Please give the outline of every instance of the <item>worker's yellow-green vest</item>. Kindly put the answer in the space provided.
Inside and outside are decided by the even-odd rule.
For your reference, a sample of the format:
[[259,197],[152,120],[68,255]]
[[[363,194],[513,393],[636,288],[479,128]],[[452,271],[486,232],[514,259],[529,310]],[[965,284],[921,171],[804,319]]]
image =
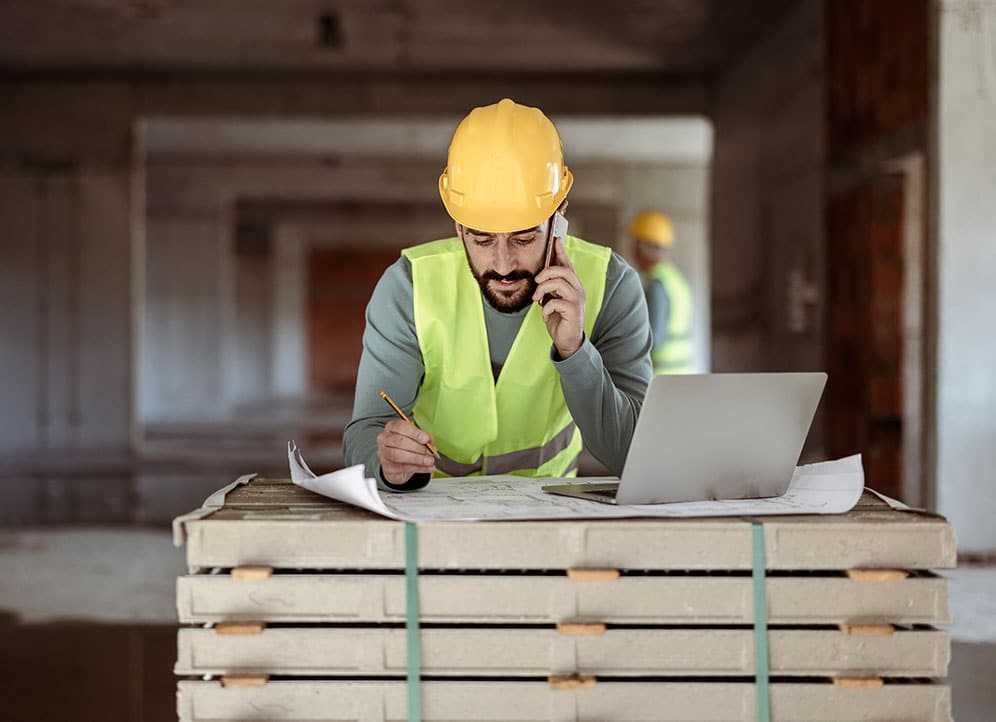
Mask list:
[[[423,244],[402,251],[412,265],[415,329],[426,370],[413,409],[414,422],[431,433],[442,458],[437,461],[436,476],[459,476],[483,474],[515,474],[527,476],[575,476],[583,441],[566,405],[558,375],[550,358],[552,343],[538,304],[531,303],[496,382],[493,376],[480,286],[470,270],[463,243],[458,237]],[[568,236],[564,244],[586,293],[585,332],[589,338],[605,293],[605,275],[612,250]]]
[[692,357],[692,329],[693,301],[690,288],[684,277],[673,263],[665,261],[654,265],[649,272],[649,276],[661,282],[670,300],[670,310],[665,340],[655,344],[651,353],[655,374],[680,374],[693,372]]

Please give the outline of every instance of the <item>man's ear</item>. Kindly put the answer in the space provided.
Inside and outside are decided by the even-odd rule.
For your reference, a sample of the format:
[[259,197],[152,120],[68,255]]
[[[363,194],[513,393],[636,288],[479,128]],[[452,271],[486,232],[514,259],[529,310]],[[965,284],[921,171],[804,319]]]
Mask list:
[[460,223],[455,221],[454,225],[457,237],[463,240],[463,227]]
[[557,210],[562,214],[566,215],[566,211],[568,206],[568,200],[565,198],[560,205]]

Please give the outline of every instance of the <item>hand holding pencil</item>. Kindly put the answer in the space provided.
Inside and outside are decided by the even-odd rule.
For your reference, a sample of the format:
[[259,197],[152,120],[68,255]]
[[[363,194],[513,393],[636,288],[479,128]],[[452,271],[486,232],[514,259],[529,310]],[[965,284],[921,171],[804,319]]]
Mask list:
[[377,451],[384,479],[393,484],[404,484],[413,474],[430,473],[435,469],[435,459],[440,455],[432,443],[430,434],[418,428],[384,391],[380,391],[381,396],[400,418],[387,423],[382,433],[377,436]]

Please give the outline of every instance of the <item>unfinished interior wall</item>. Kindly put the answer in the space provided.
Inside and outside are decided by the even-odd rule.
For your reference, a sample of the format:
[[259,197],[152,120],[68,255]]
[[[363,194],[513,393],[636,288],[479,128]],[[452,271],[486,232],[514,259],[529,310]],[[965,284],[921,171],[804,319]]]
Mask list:
[[146,227],[145,299],[143,308],[141,418],[153,422],[192,416],[219,417],[222,413],[222,273],[225,248],[224,231],[218,219],[207,216],[150,217]]
[[308,291],[300,281],[304,274],[308,244],[304,235],[292,224],[275,223],[271,228],[271,238],[274,244],[270,275],[271,289],[270,298],[271,342],[270,361],[272,392],[276,397],[301,398],[308,392],[308,362],[307,329],[305,323],[305,311]]
[[[127,170],[76,165],[55,169],[25,167],[0,172],[0,215],[6,227],[0,249],[0,319],[0,349],[0,410],[0,453],[41,451],[72,455],[82,451],[106,458],[124,458],[129,447],[132,394],[130,385],[131,345],[129,191]],[[0,165],[4,151],[13,151],[0,145]]]
[[[142,233],[132,234],[132,156],[137,121],[150,116],[289,116],[312,118],[412,115],[459,117],[469,108],[511,95],[524,102],[540,105],[550,113],[603,114],[608,111],[635,115],[703,112],[707,103],[703,81],[668,82],[642,76],[575,78],[567,84],[555,77],[529,75],[504,81],[484,76],[441,82],[438,73],[370,76],[305,74],[286,77],[263,74],[238,83],[229,76],[137,74],[96,69],[82,74],[53,72],[36,78],[29,72],[15,72],[0,79],[0,182],[3,188],[0,211],[5,237],[0,246],[0,292],[4,302],[0,370],[13,382],[0,388],[0,452],[7,467],[27,454],[34,469],[43,449],[86,449],[87,453],[128,461],[137,417],[138,348],[131,262],[142,254]],[[41,221],[62,222],[61,218],[78,230],[78,272],[41,263]],[[38,190],[49,178],[76,187],[75,211],[65,212],[58,197]],[[409,184],[402,170],[378,179],[396,187]],[[50,278],[49,273],[71,273],[68,286]],[[51,258],[60,258],[54,245]]]
[[822,299],[823,87],[823,2],[804,0],[776,24],[718,80],[713,117],[715,130],[710,216],[712,244],[711,248],[713,371],[813,370],[821,368]]
[[827,365],[830,376],[825,394],[830,454],[863,453],[867,485],[912,504],[933,504],[922,474],[923,427],[917,423],[923,407],[925,358],[920,337],[925,307],[924,276],[916,234],[923,223],[923,181],[917,170],[927,150],[929,15],[927,0],[910,0],[901,4],[850,0],[827,4],[827,110],[826,125],[828,162],[827,221],[828,292]]
[[945,0],[939,3],[939,94],[937,108],[937,356],[936,477],[939,511],[949,518],[957,531],[960,551],[996,552],[996,494],[993,490],[993,470],[996,466],[996,344],[994,337],[994,280],[996,276],[996,96],[996,3],[991,0]]
[[[244,156],[231,156],[226,145],[170,157],[154,140],[146,176],[150,224],[146,260],[150,280],[159,275],[168,282],[151,280],[144,315],[152,320],[165,309],[187,309],[193,331],[211,326],[221,348],[200,344],[216,354],[210,363],[190,347],[201,335],[181,341],[147,323],[144,338],[151,347],[160,333],[164,353],[144,356],[143,377],[143,422],[224,418],[238,406],[284,397],[300,397],[323,386],[308,381],[315,360],[309,350],[308,298],[321,289],[311,287],[307,270],[309,250],[318,246],[360,249],[368,247],[396,249],[453,233],[452,224],[439,204],[436,183],[452,124],[417,120],[399,142],[397,126],[385,127],[381,144],[369,140],[344,146],[342,138],[328,132],[342,124],[293,124],[279,134],[280,124],[235,124],[235,132],[217,136]],[[679,237],[675,260],[690,279],[697,304],[693,336],[699,369],[709,368],[709,329],[707,189],[711,136],[706,122],[699,120],[614,127],[566,118],[560,123],[577,181],[571,195],[571,231],[632,257],[624,229],[634,214],[646,207],[659,207],[672,215]],[[189,224],[188,255],[194,265],[183,283],[168,283],[177,271],[162,254],[171,253],[159,227],[178,227]],[[152,138],[168,139],[183,122],[146,126]],[[191,378],[191,388],[179,393],[170,379]],[[325,153],[301,140],[310,135],[326,142]],[[202,315],[194,298],[216,304],[213,311]],[[200,123],[204,131],[189,134],[199,140],[213,132],[211,124]],[[254,223],[263,239],[242,239]],[[198,233],[211,227],[216,242],[212,245]],[[338,361],[327,347],[321,353],[333,367]],[[204,383],[214,384],[208,393],[194,392]],[[269,289],[252,288],[269,277]],[[379,123],[365,124],[363,138]],[[348,374],[339,369],[337,387]],[[294,153],[285,153],[291,138]]]

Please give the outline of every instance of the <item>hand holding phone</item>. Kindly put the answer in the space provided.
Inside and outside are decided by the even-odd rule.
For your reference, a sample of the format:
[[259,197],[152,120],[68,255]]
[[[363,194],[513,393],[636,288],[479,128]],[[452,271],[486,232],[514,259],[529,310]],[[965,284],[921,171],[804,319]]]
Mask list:
[[[565,239],[567,233],[568,223],[566,216],[558,210],[554,214],[551,220],[549,230],[547,241],[544,269],[549,268],[553,263],[555,240],[557,238]],[[539,302],[541,306],[545,305],[550,299],[555,297],[557,294],[545,294]]]

